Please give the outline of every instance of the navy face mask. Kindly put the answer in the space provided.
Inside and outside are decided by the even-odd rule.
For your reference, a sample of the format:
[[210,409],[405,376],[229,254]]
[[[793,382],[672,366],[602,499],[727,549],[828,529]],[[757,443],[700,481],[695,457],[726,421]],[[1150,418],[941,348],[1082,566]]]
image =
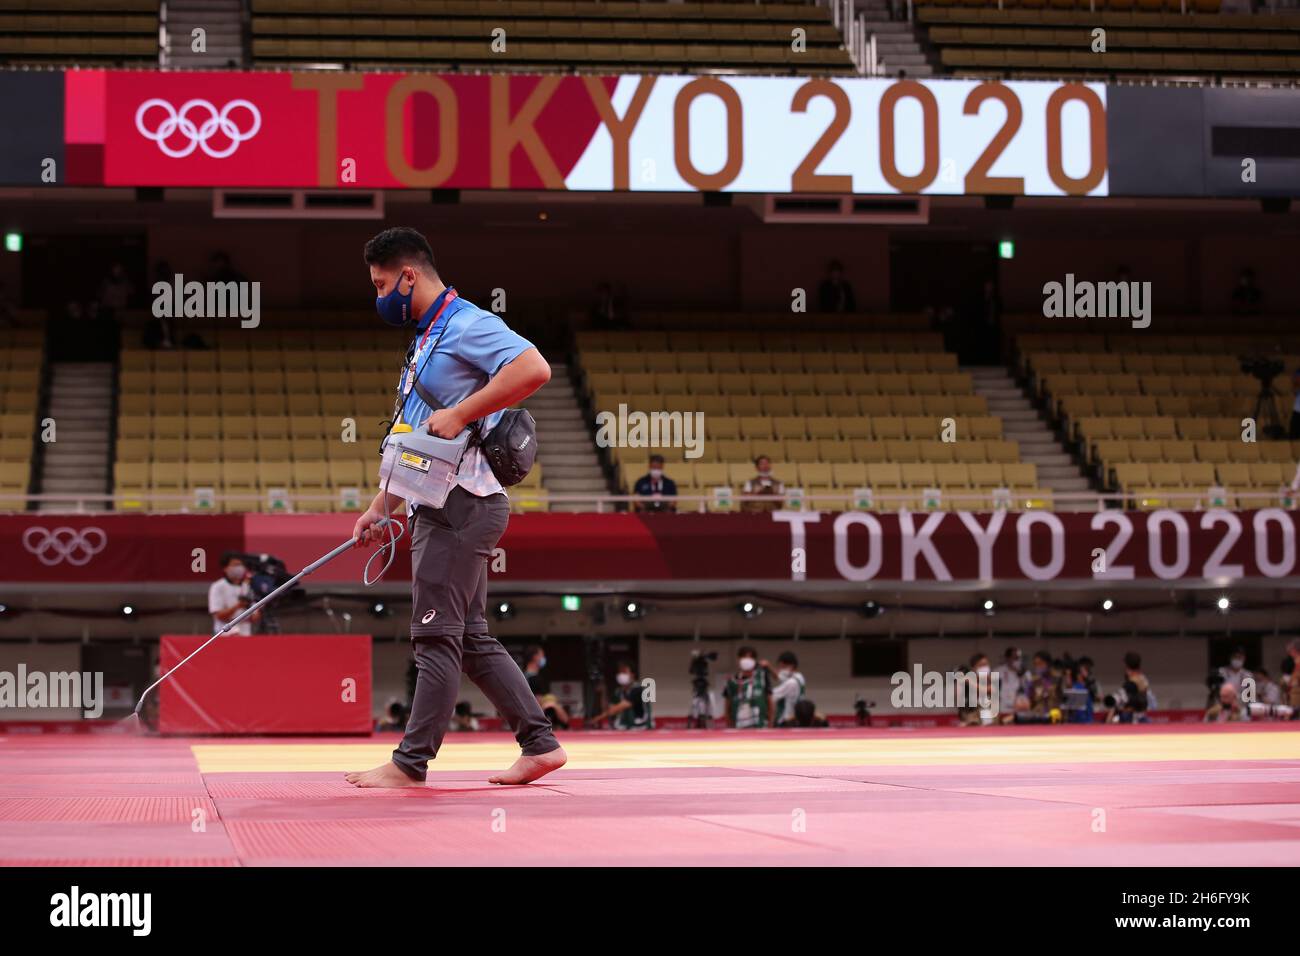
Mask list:
[[398,327],[405,325],[411,318],[412,309],[413,283],[408,292],[402,294],[401,289],[405,276],[400,272],[393,289],[387,294],[376,298],[376,309],[381,319],[387,324]]

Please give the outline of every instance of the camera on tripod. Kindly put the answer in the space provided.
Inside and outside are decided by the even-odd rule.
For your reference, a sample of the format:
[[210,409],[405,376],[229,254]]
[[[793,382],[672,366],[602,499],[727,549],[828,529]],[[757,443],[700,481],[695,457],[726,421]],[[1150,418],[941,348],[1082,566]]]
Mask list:
[[713,709],[713,698],[710,681],[710,662],[716,662],[719,656],[716,651],[704,652],[693,650],[687,672],[691,675],[692,699],[686,725],[689,728],[707,729],[712,719]]
[[[233,552],[233,557],[238,557],[251,574],[248,582],[250,603],[256,603],[293,577],[282,559],[266,553],[258,554]],[[301,600],[305,594],[300,584],[296,585],[262,611],[261,626],[263,633],[280,633],[278,618],[271,609],[288,601]]]
[[1259,380],[1259,391],[1256,399],[1252,416],[1262,437],[1273,440],[1280,440],[1286,436],[1278,414],[1276,399],[1278,394],[1273,385],[1274,379],[1284,371],[1285,365],[1280,358],[1263,355],[1239,355],[1239,364],[1242,372]]

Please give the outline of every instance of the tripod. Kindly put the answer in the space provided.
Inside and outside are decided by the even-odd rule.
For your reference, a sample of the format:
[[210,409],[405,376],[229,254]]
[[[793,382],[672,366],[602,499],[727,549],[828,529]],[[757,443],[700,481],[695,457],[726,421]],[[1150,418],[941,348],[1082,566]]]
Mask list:
[[1282,439],[1286,433],[1282,426],[1275,399],[1279,393],[1274,389],[1271,380],[1260,379],[1260,390],[1255,402],[1253,413],[1253,418],[1256,423],[1259,436],[1274,440]]

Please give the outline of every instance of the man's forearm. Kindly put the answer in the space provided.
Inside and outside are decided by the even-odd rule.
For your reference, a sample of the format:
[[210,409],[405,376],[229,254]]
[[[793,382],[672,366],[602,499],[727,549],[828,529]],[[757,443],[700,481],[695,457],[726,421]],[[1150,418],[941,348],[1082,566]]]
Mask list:
[[386,493],[382,489],[376,494],[368,509],[377,513],[382,513],[386,510],[390,512],[403,508],[406,500],[395,494],[387,494],[388,501],[386,509],[384,499]]
[[522,353],[508,364],[485,386],[455,406],[457,412],[467,424],[509,407],[531,395],[544,385],[551,377],[550,366],[534,347]]

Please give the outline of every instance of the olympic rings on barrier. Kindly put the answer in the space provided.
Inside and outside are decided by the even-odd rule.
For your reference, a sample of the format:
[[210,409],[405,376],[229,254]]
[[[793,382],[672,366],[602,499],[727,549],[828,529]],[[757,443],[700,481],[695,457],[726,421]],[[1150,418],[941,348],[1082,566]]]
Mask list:
[[[261,114],[255,105],[245,99],[233,99],[219,110],[209,101],[195,98],[187,101],[177,110],[165,99],[151,98],[142,103],[135,113],[135,124],[141,135],[155,142],[164,154],[173,158],[184,158],[200,148],[210,157],[219,159],[230,156],[240,144],[256,135],[262,124]],[[230,114],[236,109],[244,109],[251,117],[251,127],[246,131],[241,130]],[[145,125],[146,114],[158,108],[167,114],[153,131],[149,130]],[[230,142],[222,149],[210,147],[208,142],[219,130]],[[178,132],[188,138],[188,143],[180,149],[168,145],[167,140]],[[197,126],[188,114],[196,110],[206,111],[209,117]]]
[[84,566],[107,545],[107,535],[101,528],[89,527],[80,530],[65,526],[57,527],[51,530],[40,526],[32,526],[25,531],[22,538],[24,547],[46,566],[52,567],[64,562],[74,566]]

